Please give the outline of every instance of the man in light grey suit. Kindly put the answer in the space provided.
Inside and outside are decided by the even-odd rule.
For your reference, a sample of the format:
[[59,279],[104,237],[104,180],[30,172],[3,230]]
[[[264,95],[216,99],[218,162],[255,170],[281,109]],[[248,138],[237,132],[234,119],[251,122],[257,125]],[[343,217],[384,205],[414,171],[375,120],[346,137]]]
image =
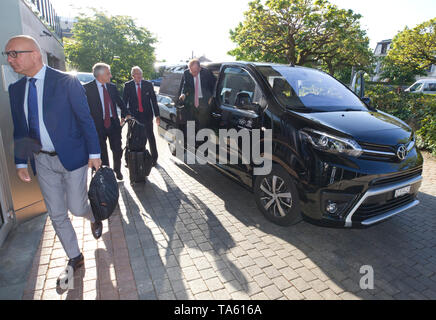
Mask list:
[[67,267],[58,278],[58,285],[71,279],[75,270],[84,264],[84,258],[79,247],[77,237],[68,215],[68,210],[74,215],[90,219],[92,232],[96,239],[100,237],[102,232],[102,223],[93,218],[87,195],[87,178],[88,168],[99,169],[101,165],[100,154],[100,147],[96,130],[90,114],[84,90],[77,79],[44,65],[39,45],[32,37],[22,35],[11,38],[6,45],[4,54],[15,72],[26,76],[9,86],[9,91],[11,110],[14,126],[14,149],[17,174],[22,181],[27,183],[31,181],[27,166],[29,160],[38,179],[47,209],[55,230],[69,259]]

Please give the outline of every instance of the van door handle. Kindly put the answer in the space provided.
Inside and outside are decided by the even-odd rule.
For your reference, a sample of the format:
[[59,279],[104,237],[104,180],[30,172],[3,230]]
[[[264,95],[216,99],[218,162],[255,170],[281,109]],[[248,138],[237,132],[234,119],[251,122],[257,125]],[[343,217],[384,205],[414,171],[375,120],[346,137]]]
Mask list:
[[223,116],[220,114],[214,113],[210,114],[215,118],[220,118]]

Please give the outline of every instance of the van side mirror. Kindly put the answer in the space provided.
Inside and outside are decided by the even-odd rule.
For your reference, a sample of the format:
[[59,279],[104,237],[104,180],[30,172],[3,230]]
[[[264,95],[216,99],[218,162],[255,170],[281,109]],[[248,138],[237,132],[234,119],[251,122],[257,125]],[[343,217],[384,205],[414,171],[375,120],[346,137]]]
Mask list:
[[249,104],[245,104],[238,107],[238,109],[244,110],[253,111],[257,114],[260,114],[262,107],[257,103],[253,103]]
[[364,97],[360,99],[368,106],[370,106],[371,102],[371,99],[368,97]]

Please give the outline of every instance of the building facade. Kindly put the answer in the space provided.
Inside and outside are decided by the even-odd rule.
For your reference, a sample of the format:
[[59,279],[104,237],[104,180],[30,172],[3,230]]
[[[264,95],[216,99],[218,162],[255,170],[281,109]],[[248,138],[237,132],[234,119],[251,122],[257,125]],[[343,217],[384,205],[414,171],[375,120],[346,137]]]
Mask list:
[[[389,40],[385,40],[378,42],[376,47],[374,53],[376,60],[375,74],[372,78],[371,80],[374,81],[381,81],[382,65],[382,58],[387,56],[387,54],[391,47],[392,41],[392,39],[387,39]],[[436,65],[431,65],[426,71],[426,75],[424,76],[417,76],[416,79],[417,80],[421,78],[436,78]]]

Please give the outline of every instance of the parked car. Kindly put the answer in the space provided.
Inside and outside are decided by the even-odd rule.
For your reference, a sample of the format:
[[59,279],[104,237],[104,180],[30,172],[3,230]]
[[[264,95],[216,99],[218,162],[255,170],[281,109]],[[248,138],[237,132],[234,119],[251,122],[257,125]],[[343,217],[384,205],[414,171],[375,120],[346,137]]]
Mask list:
[[[330,226],[345,227],[367,227],[383,221],[417,205],[417,194],[422,181],[423,158],[416,146],[415,134],[409,126],[398,118],[371,107],[369,99],[365,99],[366,105],[355,93],[328,74],[314,69],[277,64],[235,62],[231,63],[215,63],[204,66],[217,76],[216,91],[211,105],[210,128],[217,133],[221,129],[247,129],[252,133],[254,129],[262,131],[272,130],[272,171],[267,175],[254,175],[255,163],[222,164],[214,160],[210,164],[252,191],[259,209],[270,221],[280,225],[294,224],[304,218],[313,223]],[[161,93],[176,101],[180,94],[182,74],[167,72],[162,80]],[[158,132],[172,144],[176,139],[171,138],[168,130],[178,126],[170,121],[162,120]],[[240,155],[241,143],[237,143]]]
[[405,89],[405,92],[415,93],[432,94],[436,94],[436,79],[421,79],[417,81],[412,85],[409,88]]
[[67,73],[77,77],[79,81],[80,81],[82,85],[89,82],[93,81],[95,78],[93,74],[93,73],[84,72],[70,71],[71,72],[67,72]]
[[176,118],[176,109],[175,104],[171,98],[163,95],[157,94],[156,96],[160,113],[160,117],[171,121],[175,124]]

